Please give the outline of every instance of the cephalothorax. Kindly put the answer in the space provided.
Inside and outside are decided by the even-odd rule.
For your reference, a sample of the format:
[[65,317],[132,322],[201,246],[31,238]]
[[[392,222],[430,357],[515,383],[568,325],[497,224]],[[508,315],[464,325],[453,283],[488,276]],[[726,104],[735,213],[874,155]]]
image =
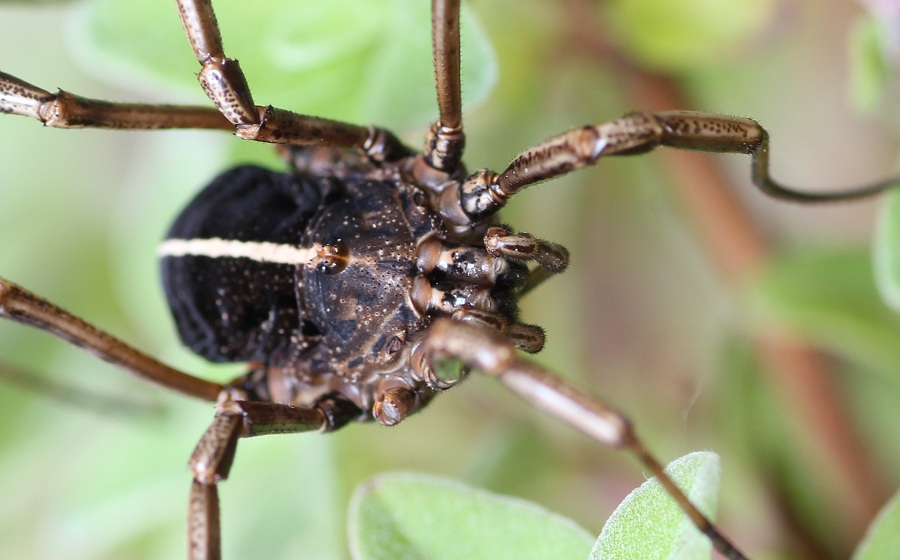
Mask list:
[[52,93],[0,72],[0,111],[36,118],[49,126],[131,129],[200,128],[232,130],[241,138],[277,144],[291,170],[285,174],[248,166],[227,171],[202,192],[178,218],[160,248],[165,289],[184,343],[212,362],[249,362],[248,373],[225,385],[209,382],[166,366],[10,282],[0,280],[0,315],[49,331],[147,379],[184,394],[217,403],[217,415],[189,459],[193,475],[189,515],[190,557],[219,558],[218,483],[227,477],[239,438],[274,433],[334,430],[352,421],[400,422],[458,379],[438,374],[439,366],[451,359],[492,376],[526,400],[607,445],[628,450],[662,484],[701,531],[729,558],[744,557],[669,479],[621,413],[516,354],[516,348],[535,353],[543,347],[543,330],[518,321],[517,299],[549,276],[567,268],[569,253],[560,246],[498,224],[495,217],[508,199],[525,187],[597,162],[602,156],[640,154],[658,146],[752,155],[754,183],[772,196],[804,201],[833,200],[864,196],[886,189],[889,181],[839,194],[806,194],[783,187],[768,177],[768,134],[753,120],[690,112],[632,113],[604,124],[573,129],[523,151],[502,172],[466,170],[461,161],[464,142],[459,83],[459,0],[433,0],[433,30],[439,118],[431,128],[421,155],[405,147],[387,131],[306,116],[270,106],[256,106],[238,63],[225,55],[210,0],[177,0],[180,17],[200,66],[199,81],[216,108],[112,103],[82,98],[62,91]]
[[530,335],[537,350],[542,337],[539,329],[516,324],[515,291],[524,282],[526,269],[520,262],[489,254],[482,241],[489,226],[492,240],[509,238],[508,230],[485,223],[459,233],[452,232],[434,208],[444,184],[420,186],[412,181],[414,156],[377,165],[327,148],[300,151],[293,173],[278,173],[256,167],[239,167],[220,176],[191,203],[175,223],[161,249],[164,285],[183,340],[193,350],[211,361],[260,363],[260,367],[233,385],[254,399],[310,408],[321,398],[344,398],[357,409],[355,419],[394,424],[426,403],[434,393],[452,384],[437,377],[422,359],[424,333],[433,318],[461,313],[473,320],[490,320]]

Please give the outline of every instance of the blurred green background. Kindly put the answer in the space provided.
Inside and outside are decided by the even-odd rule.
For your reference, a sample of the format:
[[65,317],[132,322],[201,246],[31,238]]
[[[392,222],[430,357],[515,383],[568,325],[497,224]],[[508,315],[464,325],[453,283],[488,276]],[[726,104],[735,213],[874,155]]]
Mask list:
[[[704,448],[721,454],[724,474],[719,518],[728,533],[757,558],[845,557],[855,539],[828,486],[833,467],[808,453],[810,435],[795,427],[793,402],[769,385],[754,359],[755,341],[777,330],[745,295],[724,282],[696,235],[697,225],[674,195],[671,172],[659,155],[615,160],[527,191],[512,202],[503,219],[515,227],[566,245],[573,252],[572,268],[527,297],[522,318],[547,329],[547,348],[535,359],[624,408],[663,461]],[[859,4],[845,0],[787,0],[752,3],[477,0],[467,4],[495,51],[494,55],[474,36],[463,39],[464,92],[482,101],[466,108],[468,166],[501,168],[521,149],[573,126],[604,121],[641,107],[631,75],[623,75],[623,56],[629,72],[655,70],[675,80],[684,108],[754,117],[773,135],[772,174],[786,182],[811,187],[851,185],[889,175],[897,153],[897,108],[876,57],[850,54],[870,44],[859,39],[865,15]],[[191,449],[211,418],[212,408],[147,386],[46,335],[4,322],[0,327],[1,363],[73,386],[63,391],[75,404],[24,389],[12,378],[0,386],[0,559],[182,558]],[[252,146],[217,132],[126,132],[54,130],[22,117],[0,116],[0,273],[177,366],[223,382],[241,368],[212,368],[179,347],[159,287],[154,250],[175,214],[208,180],[235,160],[272,160],[268,147]],[[356,426],[330,436],[305,435],[242,441],[230,480],[221,488],[226,558],[346,558],[346,504],[355,485],[379,472],[405,469],[440,474],[539,502],[596,532],[617,503],[645,478],[634,463],[547,419],[477,375],[398,427]],[[427,10],[411,0],[303,3],[266,0],[249,7],[218,5],[228,55],[241,60],[258,103],[393,128],[417,148],[433,114]],[[169,1],[127,3],[92,0],[46,7],[15,3],[0,4],[0,69],[45,88],[105,99],[205,103],[192,75],[196,66]],[[722,156],[716,161],[779,254],[810,255],[812,250],[849,250],[853,288],[870,293],[866,258],[877,201],[814,208],[772,201],[752,190],[746,156]],[[886,498],[900,480],[898,368],[845,358],[840,345],[824,350]],[[80,397],[75,388],[122,399],[131,412]],[[814,273],[803,276],[812,288],[828,286],[832,275]],[[884,344],[900,343],[900,327]]]

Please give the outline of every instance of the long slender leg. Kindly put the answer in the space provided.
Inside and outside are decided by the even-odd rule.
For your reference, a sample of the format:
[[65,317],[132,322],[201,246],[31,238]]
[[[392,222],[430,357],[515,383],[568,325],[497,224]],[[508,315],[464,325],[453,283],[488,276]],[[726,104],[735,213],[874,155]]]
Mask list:
[[[82,97],[62,90],[52,93],[11,75],[0,72],[0,112],[35,118],[48,126],[63,128],[156,129],[184,128],[229,130],[243,138],[258,141],[303,146],[315,145],[358,148],[375,161],[388,161],[409,155],[409,151],[388,131],[372,127],[362,127],[330,120],[300,115],[277,108],[253,106],[246,83],[235,62],[224,58],[227,74],[207,63],[201,73],[201,82],[218,108],[156,104],[110,102]],[[229,89],[235,79],[240,87]],[[218,38],[214,18],[211,22]]]
[[60,90],[54,94],[8,74],[0,72],[0,112],[20,115],[37,119],[47,126],[62,128],[78,128],[85,127],[119,129],[152,129],[187,128],[233,130],[233,126],[215,109],[204,107],[109,102],[85,98]]
[[278,433],[295,433],[313,431],[334,431],[359,416],[360,410],[347,400],[326,395],[314,408],[304,408],[266,402],[231,400],[230,394],[223,392],[223,399],[217,407],[217,415],[196,446],[188,463],[193,475],[189,501],[188,526],[189,560],[217,560],[221,558],[219,500],[217,486],[227,478],[234,458],[239,438]]
[[897,185],[898,177],[849,190],[827,193],[805,192],[780,184],[772,179],[768,170],[769,134],[756,122],[750,119],[696,112],[669,111],[654,113],[632,113],[607,123],[574,129],[549,139],[521,153],[499,174],[484,170],[473,173],[458,190],[459,202],[463,212],[472,220],[482,219],[498,211],[509,198],[525,187],[595,163],[603,156],[641,154],[660,146],[696,151],[749,154],[752,159],[752,180],[759,189],[773,197],[803,202],[821,202],[845,200],[864,197],[884,191]]
[[125,369],[142,378],[185,395],[214,402],[223,389],[221,385],[197,378],[168,366],[160,362],[64,310],[10,282],[0,279],[0,316],[44,330],[74,345],[85,349],[103,359]]
[[[0,72],[0,112],[30,117],[41,121],[44,125],[59,128],[100,128],[126,130],[183,129],[211,129],[235,131],[235,126],[220,110],[209,107],[113,102],[82,97],[62,90],[52,93],[11,75]],[[358,127],[324,119],[295,115],[286,111],[269,107],[258,109],[255,123],[266,131],[261,134],[244,134],[243,137],[259,141],[307,146],[316,145],[359,148],[373,160],[384,161],[408,155],[409,151],[390,133],[384,130],[370,127]]]
[[234,128],[237,136],[249,140],[292,145],[322,145],[360,149],[373,158],[389,160],[407,155],[407,151],[392,134],[382,129],[352,125],[347,123],[303,115],[270,106],[256,106],[244,74],[236,60],[226,57],[211,0],[176,0],[181,21],[195,55],[202,67],[197,77],[207,95]]
[[709,537],[715,548],[727,558],[740,559],[746,558],[687,497],[664,472],[662,464],[650,453],[635,433],[629,420],[619,411],[597,398],[580,391],[552,373],[535,364],[517,357],[511,344],[496,331],[464,323],[445,320],[434,323],[423,344],[422,351],[429,361],[435,361],[448,358],[460,360],[467,366],[497,378],[505,386],[530,403],[611,448],[626,450],[656,477],[700,531]]
[[460,75],[460,0],[432,0],[432,22],[433,56],[439,115],[439,120],[433,124],[426,138],[424,157],[426,163],[435,169],[449,173],[455,171],[462,157],[465,140],[463,132]]

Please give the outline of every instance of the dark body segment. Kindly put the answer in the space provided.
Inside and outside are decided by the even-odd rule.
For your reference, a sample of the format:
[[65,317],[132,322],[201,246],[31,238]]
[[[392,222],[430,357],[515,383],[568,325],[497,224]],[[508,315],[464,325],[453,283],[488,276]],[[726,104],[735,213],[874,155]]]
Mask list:
[[[292,264],[264,262],[244,257],[239,258],[187,255],[183,256],[164,256],[161,264],[164,289],[183,341],[192,350],[211,361],[222,362],[254,361],[269,364],[287,363],[318,335],[316,329],[304,321],[297,266]],[[319,208],[328,202],[335,185],[327,180],[275,172],[258,167],[244,166],[227,171],[218,177],[192,201],[177,219],[167,235],[167,239],[217,239],[284,244],[299,247],[306,225]]]
[[415,312],[409,302],[409,291],[416,274],[416,248],[418,236],[437,227],[438,219],[416,203],[416,189],[393,181],[349,177],[345,182],[343,196],[318,215],[310,225],[304,243],[316,243],[340,246],[349,253],[349,263],[340,273],[331,273],[323,267],[307,267],[302,274],[308,318],[323,332],[323,342],[311,365],[316,372],[341,371],[352,377],[385,372],[385,367],[401,356],[395,351],[414,333],[425,327],[428,319]]
[[[200,355],[217,362],[249,361],[277,367],[294,378],[296,392],[305,392],[305,387],[329,385],[328,378],[341,378],[340,390],[349,390],[347,382],[358,387],[352,390],[363,409],[371,400],[364,385],[389,374],[407,375],[403,349],[432,319],[414,308],[408,296],[417,271],[416,254],[420,236],[442,230],[442,220],[428,207],[418,188],[401,181],[399,168],[381,172],[351,169],[324,177],[312,177],[302,170],[281,174],[253,166],[235,168],[215,179],[181,214],[168,234],[167,240],[219,240],[271,244],[297,250],[301,256],[296,262],[271,262],[251,257],[215,254],[163,255],[162,270],[165,290],[183,342]],[[339,249],[345,260],[339,268],[325,266],[321,248]]]

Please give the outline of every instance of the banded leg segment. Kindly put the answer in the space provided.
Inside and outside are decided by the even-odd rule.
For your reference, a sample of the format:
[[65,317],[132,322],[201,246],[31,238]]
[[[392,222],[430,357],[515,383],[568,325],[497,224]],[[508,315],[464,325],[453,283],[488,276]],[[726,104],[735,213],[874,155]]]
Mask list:
[[278,433],[296,433],[312,431],[334,431],[359,416],[360,410],[344,398],[325,396],[316,406],[309,408],[297,407],[267,402],[231,400],[230,393],[222,393],[222,400],[217,407],[217,415],[196,446],[188,463],[193,475],[189,501],[188,524],[188,556],[190,560],[217,560],[221,558],[221,535],[218,484],[227,479],[234,459],[239,438]]
[[123,368],[144,379],[185,395],[214,402],[222,390],[223,386],[190,375],[170,367],[51,303],[6,280],[0,279],[0,316],[46,331],[76,346],[81,347],[107,361]]
[[62,90],[52,93],[8,74],[0,72],[0,112],[14,114],[34,118],[51,127],[65,128],[150,129],[163,129],[180,128],[233,130],[233,126],[216,110],[206,107],[127,103],[116,103],[81,97]]
[[439,120],[433,124],[427,135],[424,152],[424,160],[430,167],[446,173],[453,173],[459,165],[463,154],[465,139],[463,131],[460,74],[460,0],[432,0],[432,21],[433,59],[439,116]]
[[317,145],[360,149],[375,159],[389,160],[407,155],[407,151],[393,135],[385,130],[303,115],[270,106],[264,107],[255,105],[246,78],[237,61],[225,55],[216,17],[210,0],[176,0],[180,18],[188,39],[201,68],[198,78],[204,91],[221,113],[233,125],[237,137],[255,141],[302,146]]
[[193,560],[215,560],[221,558],[221,536],[219,500],[217,486],[218,482],[226,479],[230,471],[243,422],[241,413],[219,413],[204,433],[194,450],[188,464],[193,474],[193,479],[190,492],[188,516],[188,559]]
[[480,220],[497,212],[509,198],[527,186],[594,164],[602,157],[645,153],[659,146],[707,152],[749,154],[752,159],[752,180],[758,188],[772,197],[803,202],[829,202],[866,197],[896,187],[899,177],[848,190],[826,193],[806,192],[783,185],[772,179],[769,173],[769,134],[756,122],[750,119],[705,113],[681,111],[668,111],[655,113],[632,113],[607,123],[574,129],[549,139],[521,153],[499,174],[483,170],[472,174],[459,188],[459,206],[471,220]]
[[531,404],[575,428],[592,438],[612,448],[626,450],[654,475],[699,530],[707,536],[718,551],[729,559],[742,559],[746,558],[688,498],[663,470],[663,466],[646,448],[635,432],[629,420],[620,412],[596,397],[583,393],[552,373],[535,364],[517,357],[511,344],[495,330],[458,322],[445,320],[434,323],[423,344],[426,360],[432,362],[444,359],[458,359],[468,367],[495,377],[510,390]]
[[255,107],[248,125],[239,128],[219,110],[208,107],[112,102],[82,97],[62,90],[52,93],[8,74],[0,72],[0,112],[30,117],[40,121],[45,125],[58,128],[99,128],[123,130],[188,129],[210,129],[231,131],[243,138],[257,141],[305,146],[315,145],[358,148],[375,161],[389,161],[406,155],[410,152],[388,131],[370,127],[359,127],[325,119],[303,116],[272,107]]
[[254,141],[301,146],[324,146],[359,149],[374,161],[390,161],[408,156],[410,152],[393,134],[383,129],[357,126],[337,121],[302,115],[270,106],[266,107],[255,106],[245,78],[236,61],[226,58],[222,52],[221,41],[212,9],[208,0],[179,0],[180,14],[195,53],[202,66],[199,78],[204,89],[217,108],[155,104],[109,102],[81,97],[61,90],[52,93],[13,76],[0,72],[0,113],[10,113],[34,118],[49,126],[63,128],[154,129],[213,129],[233,131],[239,137]]

